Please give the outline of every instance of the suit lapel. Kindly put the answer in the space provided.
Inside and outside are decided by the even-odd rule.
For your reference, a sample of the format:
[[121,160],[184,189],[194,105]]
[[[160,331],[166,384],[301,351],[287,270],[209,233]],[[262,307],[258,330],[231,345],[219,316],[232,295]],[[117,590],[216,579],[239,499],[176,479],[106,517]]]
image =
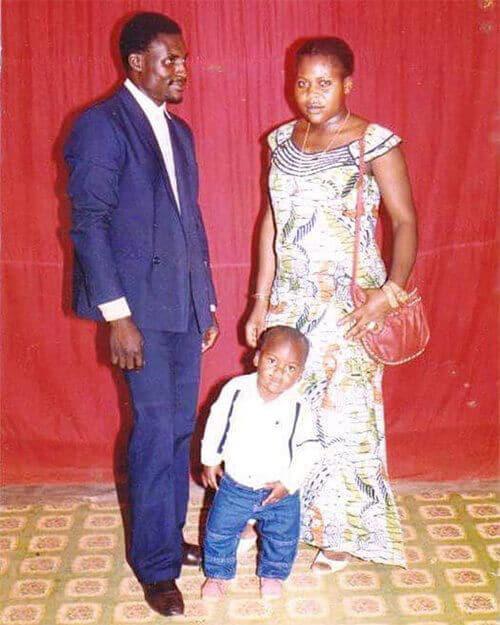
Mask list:
[[176,173],[177,185],[181,210],[181,219],[186,220],[189,203],[189,195],[190,191],[189,184],[189,164],[187,150],[180,131],[177,124],[173,118],[167,118],[170,134],[174,158]]
[[159,164],[169,196],[174,207],[178,207],[176,201],[160,148],[157,141],[151,126],[146,116],[139,105],[126,87],[122,87],[118,93],[128,113],[128,115],[142,140],[147,143]]

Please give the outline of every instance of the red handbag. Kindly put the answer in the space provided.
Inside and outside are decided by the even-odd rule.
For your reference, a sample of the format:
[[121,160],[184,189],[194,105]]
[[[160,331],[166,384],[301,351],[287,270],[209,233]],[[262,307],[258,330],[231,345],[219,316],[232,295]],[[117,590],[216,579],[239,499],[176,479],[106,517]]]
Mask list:
[[[377,323],[378,327],[372,331],[368,331],[361,340],[366,351],[372,359],[387,365],[395,365],[405,363],[419,356],[425,349],[430,337],[430,333],[421,298],[416,288],[408,293],[407,299],[397,308],[392,310],[381,323]],[[355,223],[355,238],[353,260],[353,269],[351,287],[351,294],[354,305],[357,309],[366,302],[367,297],[363,290],[356,282],[360,240],[360,223],[364,210],[364,177],[366,172],[364,136],[359,140],[360,154],[360,161]]]

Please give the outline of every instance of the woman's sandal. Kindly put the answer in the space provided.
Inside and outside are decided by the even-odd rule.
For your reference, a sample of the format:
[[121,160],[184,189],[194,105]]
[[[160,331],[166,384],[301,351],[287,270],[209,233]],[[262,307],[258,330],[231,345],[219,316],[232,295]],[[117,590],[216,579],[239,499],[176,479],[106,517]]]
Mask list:
[[237,556],[239,557],[244,555],[250,551],[257,543],[257,534],[255,530],[255,520],[250,520],[247,524],[240,537],[239,543],[237,549]]
[[242,556],[249,552],[257,543],[257,537],[255,534],[254,536],[242,537],[239,541],[237,549],[237,557]]
[[345,568],[349,563],[347,559],[337,560],[329,558],[324,554],[323,550],[319,549],[317,553],[315,558],[312,564],[311,563],[311,568],[314,573],[321,574],[335,573]]

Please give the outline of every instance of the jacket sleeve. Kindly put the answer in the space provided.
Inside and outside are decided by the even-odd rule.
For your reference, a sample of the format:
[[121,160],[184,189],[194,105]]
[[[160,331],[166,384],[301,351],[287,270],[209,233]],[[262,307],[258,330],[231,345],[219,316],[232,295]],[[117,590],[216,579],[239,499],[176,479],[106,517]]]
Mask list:
[[79,262],[83,270],[90,303],[94,306],[124,297],[125,293],[119,277],[110,239],[110,229],[113,213],[118,204],[119,182],[124,160],[124,149],[120,145],[116,132],[107,112],[97,107],[85,112],[77,121],[65,146],[65,158],[69,168],[69,178],[68,191],[72,208],[72,222],[71,235]]
[[208,248],[208,245],[205,228],[201,218],[201,211],[200,214],[200,224],[199,228],[200,238],[203,242],[204,248],[206,251],[204,255],[204,260],[207,277],[208,286],[209,292],[209,302],[211,306],[216,307],[217,305],[217,298],[213,278]]
[[211,268],[209,248],[205,226],[203,221],[201,209],[198,203],[198,166],[196,156],[196,152],[193,134],[187,124],[183,124],[188,134],[192,149],[193,159],[195,165],[196,183],[196,211],[197,229],[203,258],[206,270],[208,284],[210,304],[213,306],[217,306],[217,300]]
[[300,403],[300,411],[292,441],[292,448],[293,452],[291,462],[286,474],[280,479],[291,495],[301,487],[312,467],[319,458],[321,454],[321,445],[316,433],[314,415],[306,400]]

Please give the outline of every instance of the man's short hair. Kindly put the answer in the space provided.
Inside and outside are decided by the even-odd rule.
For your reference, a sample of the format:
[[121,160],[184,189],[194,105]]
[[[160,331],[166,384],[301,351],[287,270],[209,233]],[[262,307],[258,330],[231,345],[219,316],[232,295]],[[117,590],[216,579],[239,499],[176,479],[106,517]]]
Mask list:
[[152,12],[142,12],[134,15],[131,19],[126,22],[121,31],[119,42],[120,55],[125,69],[129,70],[128,56],[133,53],[144,52],[155,38],[160,34],[165,34],[169,35],[173,34],[182,35],[181,27],[173,20],[160,13]]
[[304,353],[304,363],[307,358],[310,346],[309,341],[304,334],[294,327],[282,325],[276,325],[270,327],[263,332],[260,337],[258,343],[258,349],[262,350],[268,341],[273,338],[282,337],[291,342],[300,344]]

